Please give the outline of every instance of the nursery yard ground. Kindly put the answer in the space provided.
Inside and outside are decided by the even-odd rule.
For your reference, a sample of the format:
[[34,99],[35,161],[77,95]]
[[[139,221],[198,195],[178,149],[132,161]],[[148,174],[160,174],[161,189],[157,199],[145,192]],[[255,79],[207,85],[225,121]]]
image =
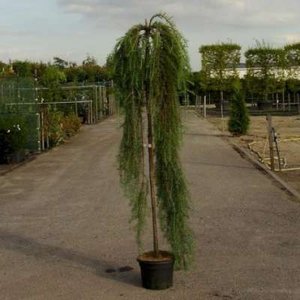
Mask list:
[[[275,172],[279,176],[300,193],[300,115],[296,116],[272,116],[272,122],[273,126],[278,136],[278,144],[280,156],[285,162],[283,169],[292,169],[289,171]],[[269,147],[267,135],[267,122],[265,116],[250,116],[250,126],[248,134],[240,137],[228,137],[246,149],[252,148],[254,157],[258,159],[258,154],[262,157],[266,158],[269,157]],[[220,119],[222,118],[208,117],[208,120],[215,125],[222,131],[227,126],[228,118]],[[276,160],[275,165],[278,169],[278,164]],[[222,132],[229,134],[226,130]]]
[[[0,177],[0,298],[8,300],[15,299],[179,299],[232,299],[295,300],[300,298],[300,205],[274,182],[245,160],[220,136],[220,132],[211,123],[199,118],[192,112],[187,111],[183,114],[185,132],[181,156],[192,200],[190,221],[195,237],[195,261],[190,271],[175,271],[173,288],[162,291],[151,291],[141,288],[139,268],[136,261],[137,251],[133,233],[129,225],[129,206],[119,186],[116,158],[121,135],[120,121],[113,117],[96,125],[84,126],[81,132],[67,143]],[[145,231],[145,250],[151,247],[151,232]],[[163,240],[161,249],[166,247]]]

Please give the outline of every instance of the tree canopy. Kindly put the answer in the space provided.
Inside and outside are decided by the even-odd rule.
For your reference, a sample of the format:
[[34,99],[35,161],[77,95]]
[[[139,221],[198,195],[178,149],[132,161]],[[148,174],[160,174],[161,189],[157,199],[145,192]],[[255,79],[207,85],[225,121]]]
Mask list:
[[23,61],[19,60],[14,60],[9,63],[0,62],[0,76],[3,78],[7,77],[30,78],[35,78],[38,84],[43,85],[47,82],[47,87],[49,80],[45,78],[50,76],[50,73],[54,74],[54,70],[62,72],[65,79],[60,82],[89,83],[93,83],[111,80],[111,76],[107,66],[100,66],[94,57],[88,55],[79,65],[73,62],[67,61],[59,57],[53,57],[53,63],[49,62],[48,63],[40,62],[34,62],[26,60]]
[[281,90],[284,86],[285,72],[285,51],[281,48],[273,48],[263,43],[258,43],[256,47],[248,49],[245,53],[247,70],[246,80],[248,88],[251,92],[256,93],[262,96],[264,100],[267,100],[268,94],[277,91]]
[[241,48],[238,44],[228,43],[218,43],[220,44],[205,45],[201,46],[199,50],[201,54],[201,63],[202,67],[201,74],[202,87],[207,90],[214,90],[223,91],[227,89],[231,86],[233,80],[238,76],[237,72],[237,68],[240,62],[241,53],[240,55]]
[[293,92],[299,92],[300,90],[300,43],[295,43],[293,44],[289,44],[284,47],[285,55],[285,59],[287,74],[287,87]]

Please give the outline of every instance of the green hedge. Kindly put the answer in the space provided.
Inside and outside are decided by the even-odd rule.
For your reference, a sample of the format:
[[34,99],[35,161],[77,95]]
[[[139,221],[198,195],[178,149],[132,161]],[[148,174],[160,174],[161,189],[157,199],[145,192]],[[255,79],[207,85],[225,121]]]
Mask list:
[[7,115],[1,116],[0,123],[0,163],[8,163],[11,159],[12,156],[20,151],[25,150],[27,142],[28,128],[26,121],[23,117],[18,116],[14,115]]

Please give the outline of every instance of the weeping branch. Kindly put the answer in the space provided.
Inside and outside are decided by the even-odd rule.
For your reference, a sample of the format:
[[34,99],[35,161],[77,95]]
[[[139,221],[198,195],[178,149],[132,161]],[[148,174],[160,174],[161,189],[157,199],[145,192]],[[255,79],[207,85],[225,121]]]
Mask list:
[[[185,40],[177,30],[171,19],[166,14],[160,13],[152,17],[148,23],[134,26],[119,40],[111,57],[114,66],[115,84],[118,90],[119,101],[124,111],[123,135],[119,153],[119,164],[121,179],[126,194],[130,200],[132,211],[132,220],[136,222],[137,238],[139,243],[145,222],[147,207],[148,182],[144,173],[145,169],[143,143],[143,107],[146,107],[148,118],[148,142],[152,146],[149,152],[150,182],[154,238],[154,251],[157,255],[158,241],[157,233],[155,233],[156,223],[156,200],[158,204],[160,227],[170,245],[175,258],[176,267],[187,268],[191,261],[193,249],[193,242],[192,233],[188,225],[189,197],[179,158],[179,149],[182,136],[182,131],[178,98],[178,90],[184,89],[187,77],[190,70]],[[152,170],[151,163],[156,164]],[[157,191],[151,191],[154,186]]]

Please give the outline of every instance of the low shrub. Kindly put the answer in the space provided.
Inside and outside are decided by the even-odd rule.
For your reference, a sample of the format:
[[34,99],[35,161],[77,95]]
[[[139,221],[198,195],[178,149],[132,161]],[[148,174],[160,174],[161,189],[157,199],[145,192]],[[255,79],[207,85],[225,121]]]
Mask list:
[[54,146],[58,145],[62,143],[67,139],[74,135],[79,131],[81,124],[80,119],[73,113],[70,114],[65,116],[62,112],[50,112],[48,118],[47,124],[49,135],[50,146]]
[[78,117],[73,113],[72,113],[68,115],[62,118],[62,124],[65,138],[69,138],[69,137],[73,136],[79,131],[81,124],[80,118]]
[[47,132],[48,130],[49,140],[50,146],[52,147],[56,146],[60,144],[64,141],[64,135],[62,122],[63,114],[64,113],[57,111],[48,114],[47,118],[46,127]]
[[246,134],[249,128],[249,125],[250,121],[248,112],[242,91],[240,90],[240,86],[237,84],[238,85],[234,86],[233,95],[231,102],[230,116],[228,124],[228,130],[234,135],[242,135]]

